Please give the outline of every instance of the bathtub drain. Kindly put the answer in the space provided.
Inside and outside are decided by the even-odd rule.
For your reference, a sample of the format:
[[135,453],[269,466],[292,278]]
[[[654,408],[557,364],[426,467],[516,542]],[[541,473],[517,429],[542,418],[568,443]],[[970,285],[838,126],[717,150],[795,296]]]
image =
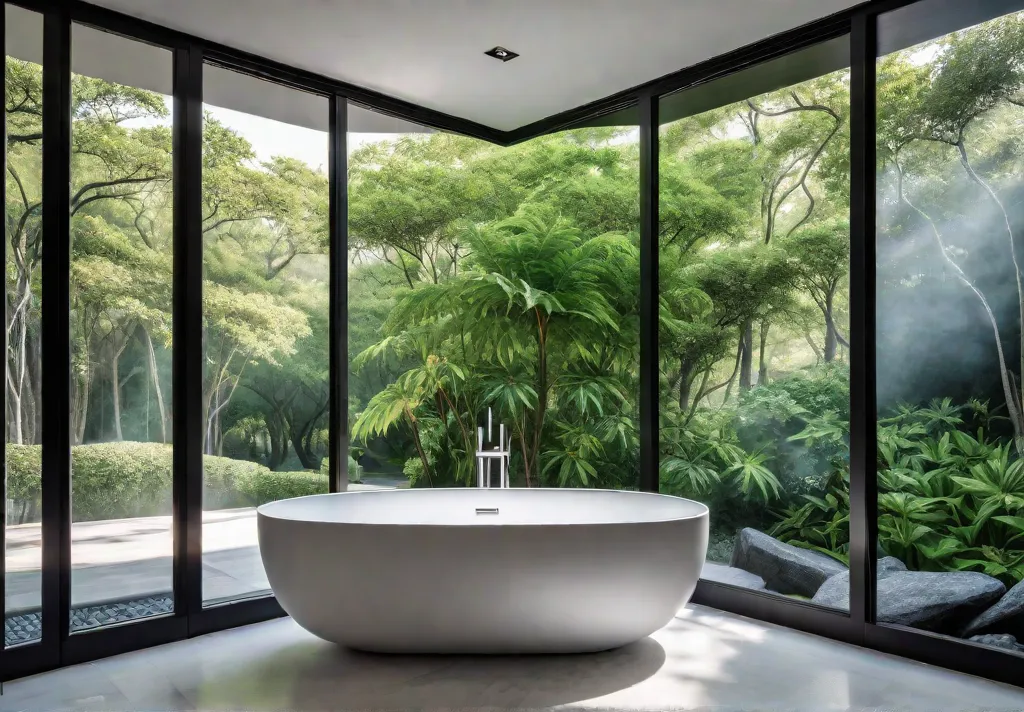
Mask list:
[[486,514],[499,514],[499,508],[476,508],[475,512],[477,515]]

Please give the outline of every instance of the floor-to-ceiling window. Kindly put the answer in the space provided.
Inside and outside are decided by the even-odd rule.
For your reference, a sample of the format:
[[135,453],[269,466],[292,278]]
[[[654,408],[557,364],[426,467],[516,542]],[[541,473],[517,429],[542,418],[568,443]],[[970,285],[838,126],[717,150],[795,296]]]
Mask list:
[[[1024,423],[1022,412],[1022,321],[1024,314],[1021,235],[1024,230],[1024,148],[1020,141],[1024,112],[1024,13],[1010,14],[959,30],[964,24],[930,1],[879,17],[880,55],[877,62],[877,257],[878,543],[877,618],[880,623],[916,627],[1024,653]],[[957,22],[938,37],[926,17]],[[997,11],[978,6],[974,14]]]
[[[638,481],[637,383],[638,379],[638,156],[636,127],[593,128],[550,135],[509,148],[419,127],[352,106],[349,115],[349,385],[352,440],[350,480],[358,485],[434,487],[478,485],[479,427],[487,450],[499,446],[509,452],[509,483],[513,486],[637,488]],[[491,481],[499,485],[497,465]]]
[[775,593],[843,609],[849,606],[849,343],[847,338],[849,246],[849,72],[845,69],[848,40],[843,38],[730,77],[660,99],[659,248],[660,491],[704,501],[711,510],[711,537],[704,579]]
[[[506,435],[512,486],[638,488],[638,383],[639,203],[637,130],[625,125],[552,133],[509,148],[427,128],[352,105],[348,118],[348,336],[349,490],[477,485],[478,428],[488,449]],[[660,490],[709,503],[713,535],[704,578],[846,611],[863,592],[849,590],[850,125],[849,43],[845,36],[661,98],[659,263]],[[877,282],[878,536],[877,620],[1015,651],[1024,650],[1024,413],[1020,231],[1024,22],[1009,0],[982,6],[925,0],[879,16]],[[172,449],[174,353],[170,295],[185,276],[174,267],[172,151],[172,51],[79,25],[72,28],[69,311],[50,305],[71,332],[69,374],[41,374],[42,16],[21,8],[5,7],[5,216],[6,374],[5,647],[41,639],[42,601],[70,580],[71,633],[172,613]],[[203,510],[202,591],[207,604],[269,594],[257,547],[254,509],[263,501],[328,491],[330,390],[328,100],[210,64],[205,67],[200,240],[203,253],[202,332]],[[66,377],[71,401],[69,442],[48,441],[48,454],[71,448],[70,538],[49,548],[70,558],[70,577],[42,576],[41,392]],[[53,543],[63,527],[52,506],[46,528]]]
[[6,412],[5,416],[6,502],[0,502],[5,512],[5,602],[4,645],[9,646],[38,640],[41,636],[41,527],[42,515],[41,482],[41,452],[40,281],[42,249],[42,151],[41,128],[42,94],[42,15],[5,4],[5,125],[6,129],[5,282],[7,349],[5,365]]
[[329,270],[328,100],[216,67],[204,67],[203,188],[202,192],[204,389],[203,600],[213,602],[270,593],[257,543],[255,507],[267,501],[328,491],[329,354],[328,291]]
[[72,29],[72,83],[70,249],[72,520],[71,630],[76,631],[172,612],[172,508],[171,381],[172,203],[170,94],[172,75],[171,52],[76,24]]

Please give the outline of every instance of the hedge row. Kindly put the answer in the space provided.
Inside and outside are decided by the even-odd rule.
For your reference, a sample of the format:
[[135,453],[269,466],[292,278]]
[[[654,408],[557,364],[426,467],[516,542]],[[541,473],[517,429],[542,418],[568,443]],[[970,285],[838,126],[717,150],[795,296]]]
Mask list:
[[[72,507],[74,522],[171,514],[172,446],[163,444],[132,442],[117,442],[72,447]],[[284,498],[328,492],[327,477],[318,472],[274,472],[257,463],[204,455],[205,488],[204,509],[252,506]],[[41,494],[41,446],[7,444],[8,498],[15,500],[15,518],[22,507],[37,513]]]

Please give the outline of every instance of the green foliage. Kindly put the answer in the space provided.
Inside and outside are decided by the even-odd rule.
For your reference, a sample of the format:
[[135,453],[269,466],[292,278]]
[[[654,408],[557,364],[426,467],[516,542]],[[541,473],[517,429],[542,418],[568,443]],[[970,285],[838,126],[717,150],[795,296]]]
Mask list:
[[[1024,463],[1009,445],[988,440],[983,427],[972,434],[969,423],[988,414],[986,405],[974,403],[958,407],[945,398],[924,407],[900,406],[893,415],[879,420],[878,477],[879,544],[886,554],[899,558],[914,570],[963,570],[984,572],[1012,585],[1024,578]],[[849,475],[845,466],[839,466],[830,477],[825,497],[803,494],[803,500],[784,509],[771,533],[787,541],[843,556],[848,553]],[[834,428],[832,422],[816,423],[811,420],[804,433],[829,433]]]
[[[172,446],[150,443],[120,442],[72,447],[72,515],[75,522],[171,514]],[[254,506],[279,499],[328,492],[326,474],[311,472],[276,473],[256,463],[204,455],[204,507],[209,509]],[[37,513],[41,492],[41,475],[40,446],[10,444],[6,446],[9,497],[18,504],[33,503]]]
[[[349,158],[349,319],[351,433],[365,459],[403,472],[416,485],[472,484],[477,424],[490,407],[511,430],[515,484],[630,488],[638,480],[639,182],[635,127],[565,131],[506,149],[444,133],[405,135],[361,145]],[[759,526],[784,539],[846,560],[849,543],[849,376],[845,341],[849,252],[849,78],[838,72],[675,121],[661,130],[659,239],[660,480],[663,491],[702,499],[712,507],[716,555],[725,556],[736,526]],[[250,461],[206,457],[207,506],[235,506],[327,489],[328,180],[321,170],[285,156],[259,160],[249,140],[210,114],[203,128],[204,403],[211,418],[207,449]],[[171,411],[153,391],[170,392],[172,245],[168,106],[158,94],[75,76],[72,141],[72,363],[75,442],[123,440],[122,426],[155,438]],[[881,170],[880,238],[913,241],[922,230],[941,265],[900,265],[893,280],[907,290],[927,280],[954,285],[960,258],[997,263],[985,249],[989,221],[1001,245],[1014,245],[1017,215],[1024,15],[1017,14],[879,59],[878,133]],[[1009,581],[1021,578],[1024,526],[1018,373],[1000,362],[1005,404],[937,402],[896,407],[878,422],[879,543],[917,569],[986,571]],[[8,121],[9,368],[16,374],[38,352],[39,304],[41,72],[38,65],[7,59]],[[170,446],[119,442],[74,447],[76,519],[166,511],[170,472]],[[30,517],[39,495],[37,446],[10,445],[10,491]],[[36,442],[37,369],[30,368],[13,441]],[[1016,338],[1016,326],[998,308],[991,314],[997,344]],[[998,216],[994,221],[967,219],[980,199]],[[956,288],[986,288],[984,275],[966,272]],[[1009,442],[1003,408],[1018,438]]]
[[638,273],[638,254],[632,239],[614,234],[586,237],[544,205],[536,205],[492,226],[464,228],[461,239],[472,251],[461,274],[438,284],[425,284],[410,291],[396,304],[384,325],[384,338],[355,358],[357,369],[391,359],[414,358],[415,364],[372,397],[353,425],[353,439],[364,442],[386,434],[403,422],[413,440],[420,464],[405,463],[406,474],[418,478],[438,469],[457,482],[473,481],[476,417],[489,405],[509,424],[518,443],[517,462],[527,478],[548,478],[563,485],[590,486],[615,480],[599,473],[614,454],[618,463],[633,438],[630,425],[615,414],[628,403],[625,384],[634,361],[635,345],[621,329],[630,322]]
[[804,493],[822,493],[835,462],[846,458],[848,450],[849,394],[849,371],[843,364],[832,364],[801,370],[745,393],[732,411],[739,442],[750,452],[761,451],[769,457],[771,470],[779,474],[781,486],[789,496],[797,496]]
[[829,477],[823,496],[808,494],[801,495],[801,500],[784,509],[769,533],[781,540],[828,554],[848,564],[849,560],[849,473],[846,467],[837,467]]

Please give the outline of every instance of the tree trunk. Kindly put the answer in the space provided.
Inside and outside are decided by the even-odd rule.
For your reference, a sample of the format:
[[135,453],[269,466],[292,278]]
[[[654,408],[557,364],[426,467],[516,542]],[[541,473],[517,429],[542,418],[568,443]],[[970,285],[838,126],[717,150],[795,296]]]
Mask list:
[[908,199],[903,191],[902,170],[897,160],[894,164],[899,177],[898,192],[900,200],[922,217],[929,225],[941,256],[952,269],[959,280],[977,296],[992,327],[1002,385],[1007,408],[1007,415],[1014,429],[1014,441],[1018,454],[1024,453],[1024,417],[1020,395],[1015,379],[1007,365],[997,319],[984,293],[969,279],[960,266],[949,254],[936,224],[930,217]]
[[91,388],[91,370],[87,367],[84,373],[78,377],[73,379],[72,408],[72,445],[82,444],[86,426]]
[[747,320],[742,327],[740,338],[743,345],[741,359],[739,379],[739,390],[741,394],[750,390],[752,382],[752,364],[753,324],[753,320]]
[[167,414],[163,398],[155,352],[151,336],[145,327],[141,327],[140,330],[147,353],[147,369],[153,386],[158,409],[160,425],[161,439],[160,443],[168,443]]
[[221,412],[222,408],[218,408],[215,415],[213,431],[213,435],[215,446],[216,455],[219,457],[223,457],[223,442],[221,422]]
[[268,421],[267,424],[270,442],[270,452],[267,463],[268,469],[274,471],[281,465],[285,458],[286,448],[286,440],[284,435],[283,424],[278,414],[274,414]]
[[315,422],[311,422],[302,439],[302,446],[306,457],[313,464],[310,469],[319,470],[320,466],[320,458],[314,454],[312,441],[315,433]]
[[29,347],[30,355],[27,366],[29,376],[28,393],[28,400],[26,414],[27,418],[23,418],[23,428],[27,425],[31,427],[31,432],[25,432],[26,443],[37,444],[41,442],[40,434],[42,430],[42,408],[40,407],[42,386],[41,369],[41,336],[36,330],[30,333]]
[[118,442],[123,441],[123,435],[121,423],[120,393],[119,361],[121,350],[115,349],[111,359],[112,395],[113,421],[115,438]]
[[319,466],[310,458],[308,453],[304,446],[302,435],[292,430],[290,437],[293,448],[303,468],[307,470],[314,470]]
[[825,363],[831,363],[836,357],[838,342],[833,319],[833,293],[829,292],[826,297],[825,308],[825,313],[826,329],[824,351],[823,356]]
[[212,389],[204,392],[203,397],[203,413],[205,414],[206,420],[204,431],[204,454],[208,455],[212,454],[209,432],[210,432],[210,416],[213,405],[214,392]]
[[19,444],[23,444],[22,405],[21,394],[15,389],[11,379],[11,365],[9,361],[7,366],[8,370],[7,374],[8,386],[7,411],[8,422],[7,435],[9,442]]
[[805,330],[804,335],[805,342],[808,344],[815,356],[816,362],[817,363],[823,362],[823,354],[817,345],[814,341],[812,335]]
[[765,355],[767,340],[770,328],[770,322],[766,320],[762,320],[760,326],[759,360],[758,383],[759,386],[767,385],[768,381],[768,362]]
[[542,321],[538,310],[537,314],[538,324],[538,335],[537,342],[538,350],[537,383],[538,402],[534,416],[534,430],[532,442],[532,451],[530,455],[530,470],[536,473],[541,473],[540,452],[548,394],[546,335],[546,323]]
[[23,321],[17,331],[16,357],[13,364],[9,358],[6,377],[11,408],[15,419],[14,423],[8,423],[9,430],[13,429],[9,436],[13,442],[20,444],[25,443],[24,436],[22,394],[25,384],[25,359],[27,355],[26,345],[27,331],[27,325]]
[[[305,431],[289,426],[289,437],[294,450],[303,468],[307,470],[316,470],[318,466],[311,457],[305,442]],[[307,425],[308,430],[312,429],[311,425]]]
[[691,359],[680,359],[679,397],[678,400],[680,411],[684,413],[689,409],[692,386],[692,378],[693,364]]
[[409,420],[411,426],[415,447],[421,460],[425,475],[429,485],[432,489],[432,480],[429,467],[429,463],[422,445],[419,433],[418,424],[415,417],[407,407],[406,412],[406,416]]

